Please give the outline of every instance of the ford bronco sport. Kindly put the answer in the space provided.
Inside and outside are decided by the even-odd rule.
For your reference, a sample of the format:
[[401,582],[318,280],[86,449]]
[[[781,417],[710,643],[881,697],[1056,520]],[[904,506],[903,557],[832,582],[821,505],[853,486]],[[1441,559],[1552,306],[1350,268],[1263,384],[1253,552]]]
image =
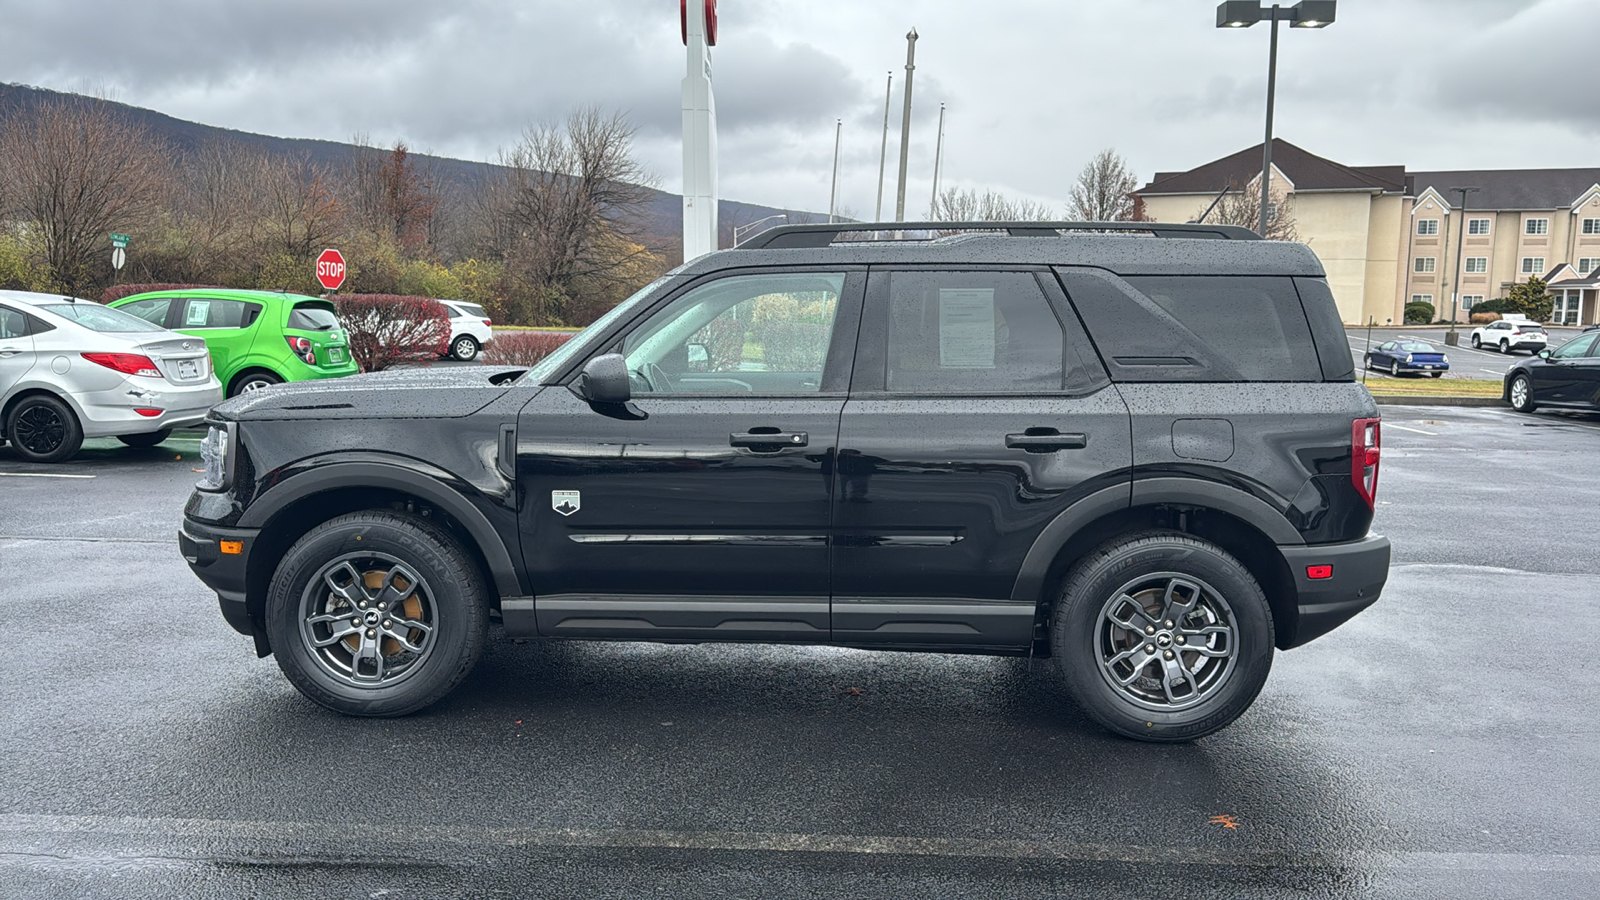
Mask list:
[[474,667],[493,619],[513,638],[782,642],[879,649],[1051,656],[1080,708],[1108,730],[1143,740],[1180,741],[1208,735],[1239,717],[1261,690],[1275,653],[1319,637],[1376,601],[1388,575],[1389,541],[1370,532],[1380,457],[1377,406],[1359,383],[1321,264],[1308,248],[1225,226],[1060,223],[785,226],[686,265],[640,291],[532,369],[481,367],[404,371],[267,389],[217,406],[204,445],[207,473],[188,502],[179,542],[194,572],[218,594],[224,617],[313,701],[349,715],[401,716],[440,700]]

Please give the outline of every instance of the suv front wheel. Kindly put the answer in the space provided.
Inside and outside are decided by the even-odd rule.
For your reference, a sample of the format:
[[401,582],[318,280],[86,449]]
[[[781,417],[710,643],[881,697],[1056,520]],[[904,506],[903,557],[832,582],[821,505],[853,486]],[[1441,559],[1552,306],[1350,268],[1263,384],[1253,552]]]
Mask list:
[[283,674],[308,698],[339,713],[364,716],[399,716],[415,712],[441,699],[471,671],[484,647],[488,615],[481,575],[451,535],[422,518],[385,511],[365,511],[340,516],[313,529],[291,547],[274,573],[266,603],[266,627]]
[[1232,556],[1212,544],[1179,532],[1152,532],[1119,538],[1088,554],[1068,575],[1051,624],[1052,651],[1071,695],[1083,711],[1106,729],[1131,738],[1159,742],[1187,741],[1208,735],[1230,724],[1251,705],[1268,676],[1273,655],[1273,624],[1265,594],[1249,571]]

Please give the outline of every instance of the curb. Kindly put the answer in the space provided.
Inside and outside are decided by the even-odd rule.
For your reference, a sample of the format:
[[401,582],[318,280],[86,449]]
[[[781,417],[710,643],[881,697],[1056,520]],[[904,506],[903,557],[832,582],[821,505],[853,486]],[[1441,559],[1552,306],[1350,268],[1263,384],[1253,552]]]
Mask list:
[[1510,408],[1510,403],[1498,397],[1479,397],[1408,395],[1372,395],[1375,402],[1380,405],[1469,407],[1491,407]]

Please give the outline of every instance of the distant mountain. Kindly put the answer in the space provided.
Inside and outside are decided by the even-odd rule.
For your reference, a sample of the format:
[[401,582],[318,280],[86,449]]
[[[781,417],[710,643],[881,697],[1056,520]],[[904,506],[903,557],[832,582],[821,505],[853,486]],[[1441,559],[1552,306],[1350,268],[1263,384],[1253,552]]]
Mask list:
[[[227,139],[267,153],[303,156],[318,164],[330,166],[345,165],[359,149],[348,143],[313,139],[283,138],[211,126],[179,119],[153,110],[86,96],[15,84],[0,84],[0,129],[11,117],[27,112],[42,103],[66,99],[77,102],[108,105],[179,149],[190,150],[212,140]],[[644,232],[657,245],[674,245],[682,236],[682,196],[652,189],[652,198],[645,213]],[[786,214],[795,222],[820,221],[820,215],[722,199],[718,204],[723,247],[731,245],[731,231],[735,227],[773,215]],[[498,169],[492,164],[415,153],[416,159],[431,161],[443,182],[440,188],[471,187]]]

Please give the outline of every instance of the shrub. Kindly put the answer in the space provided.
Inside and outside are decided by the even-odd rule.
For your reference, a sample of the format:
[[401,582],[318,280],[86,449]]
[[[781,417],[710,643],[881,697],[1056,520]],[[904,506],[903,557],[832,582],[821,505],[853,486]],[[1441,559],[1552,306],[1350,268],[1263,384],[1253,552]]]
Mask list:
[[1476,325],[1488,324],[1501,319],[1501,315],[1496,312],[1478,312],[1474,311],[1470,317],[1470,323]]
[[1470,309],[1473,314],[1486,313],[1502,314],[1509,311],[1507,302],[1503,297],[1482,301],[1477,303]]
[[130,284],[116,285],[106,289],[102,294],[100,302],[108,304],[117,300],[140,293],[186,289],[205,288],[214,288],[218,286],[180,283],[149,283],[145,284]]
[[491,343],[484,349],[484,364],[532,367],[573,337],[574,333],[558,332],[519,331],[497,333]]
[[364,372],[379,371],[404,362],[432,362],[445,354],[451,335],[448,313],[443,305],[431,299],[413,296],[380,294],[335,295],[331,298],[347,330],[351,355]]
[[1432,304],[1418,301],[1405,304],[1403,318],[1403,324],[1426,324],[1432,321],[1436,310]]

